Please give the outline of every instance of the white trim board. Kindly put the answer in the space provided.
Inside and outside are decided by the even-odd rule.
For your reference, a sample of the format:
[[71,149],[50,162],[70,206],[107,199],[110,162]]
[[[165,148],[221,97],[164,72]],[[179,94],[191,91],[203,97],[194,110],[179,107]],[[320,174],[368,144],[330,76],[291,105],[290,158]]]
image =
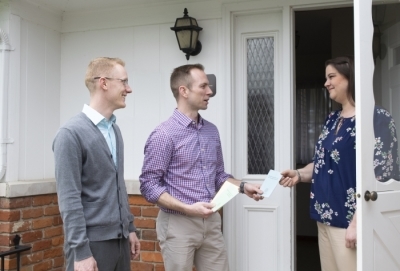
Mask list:
[[[0,183],[0,197],[12,198],[21,197],[40,195],[48,194],[52,194],[56,193],[56,183],[55,179],[47,179],[45,180],[19,181],[4,183]],[[125,180],[127,191],[129,195],[140,195],[140,184],[138,180]]]

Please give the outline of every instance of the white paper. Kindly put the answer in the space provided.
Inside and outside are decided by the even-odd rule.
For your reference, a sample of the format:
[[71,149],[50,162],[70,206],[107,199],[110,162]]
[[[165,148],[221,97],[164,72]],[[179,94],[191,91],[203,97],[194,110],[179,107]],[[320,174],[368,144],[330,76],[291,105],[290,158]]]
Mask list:
[[239,187],[227,181],[226,180],[211,202],[215,204],[215,205],[212,209],[213,212],[215,212],[232,199],[239,193],[238,188]]
[[260,189],[261,190],[265,193],[262,194],[263,197],[269,197],[279,182],[282,176],[279,172],[271,169],[268,174],[261,186]]

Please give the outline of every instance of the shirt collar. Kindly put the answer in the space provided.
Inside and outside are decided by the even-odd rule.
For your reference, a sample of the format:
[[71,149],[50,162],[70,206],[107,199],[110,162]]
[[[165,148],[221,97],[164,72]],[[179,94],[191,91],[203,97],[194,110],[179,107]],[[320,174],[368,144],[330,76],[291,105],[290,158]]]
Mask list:
[[[173,113],[173,118],[177,120],[179,122],[186,127],[193,123],[194,121],[185,115],[177,109],[175,109]],[[197,122],[201,125],[203,125],[203,119],[200,114],[198,114],[198,118],[199,122]]]
[[[105,120],[107,119],[97,111],[86,104],[84,104],[82,111],[96,126],[104,119]],[[116,118],[114,114],[112,114],[110,118],[110,122],[111,120],[114,124],[116,122]]]

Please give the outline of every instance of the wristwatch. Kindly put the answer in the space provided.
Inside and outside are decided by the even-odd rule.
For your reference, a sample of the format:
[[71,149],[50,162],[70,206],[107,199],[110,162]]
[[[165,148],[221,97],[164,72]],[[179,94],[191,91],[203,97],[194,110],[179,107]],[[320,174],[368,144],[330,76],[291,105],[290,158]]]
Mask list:
[[239,192],[243,194],[244,194],[245,190],[244,192],[244,186],[246,182],[241,182],[239,188]]

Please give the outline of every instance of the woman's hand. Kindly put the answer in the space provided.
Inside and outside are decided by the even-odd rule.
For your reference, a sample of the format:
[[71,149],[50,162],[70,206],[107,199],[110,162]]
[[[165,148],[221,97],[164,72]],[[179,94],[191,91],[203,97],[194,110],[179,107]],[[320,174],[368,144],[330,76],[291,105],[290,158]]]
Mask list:
[[345,240],[347,249],[348,248],[356,248],[357,244],[357,220],[356,213],[355,213],[351,222],[346,231]]
[[281,172],[282,177],[280,181],[279,180],[279,184],[285,187],[292,187],[301,181],[300,180],[299,175],[298,175],[296,170],[292,170],[288,169]]

